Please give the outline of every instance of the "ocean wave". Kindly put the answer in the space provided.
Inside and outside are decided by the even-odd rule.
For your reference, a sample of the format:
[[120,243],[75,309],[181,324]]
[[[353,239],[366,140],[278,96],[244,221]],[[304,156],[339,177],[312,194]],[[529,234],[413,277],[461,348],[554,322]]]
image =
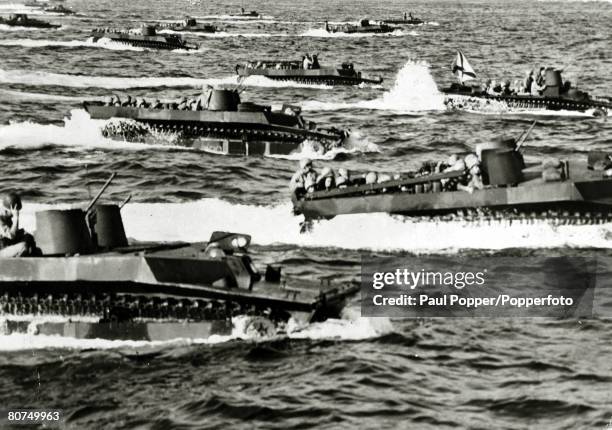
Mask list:
[[[205,338],[181,338],[163,341],[89,339],[80,339],[69,337],[33,334],[36,325],[47,321],[56,322],[62,322],[67,319],[60,317],[35,317],[30,323],[27,333],[20,333],[2,334],[0,328],[0,351],[5,352],[27,350],[52,349],[70,349],[74,350],[89,349],[101,350],[118,349],[145,349],[175,348],[193,345],[206,344],[216,344],[238,340],[259,342],[285,338],[298,339],[327,339],[352,341],[376,338],[389,334],[393,331],[393,326],[389,318],[361,318],[359,309],[347,309],[343,311],[342,319],[331,319],[321,322],[305,325],[290,319],[286,327],[282,327],[282,332],[263,337],[257,333],[248,329],[250,317],[246,316],[239,316],[232,319],[233,327],[230,335],[215,335]],[[0,316],[0,327],[4,324]]]
[[106,38],[100,39],[95,43],[92,38],[88,38],[86,41],[78,40],[62,41],[42,39],[4,39],[0,40],[0,46],[18,46],[30,48],[57,47],[79,48],[83,47],[92,48],[100,48],[112,50],[145,51],[145,49],[132,46],[116,42]]
[[30,27],[13,26],[11,26],[4,24],[0,24],[0,31],[18,32],[25,31],[37,31],[37,32],[42,29]]
[[68,87],[85,88],[125,89],[134,88],[179,87],[187,87],[200,88],[206,85],[233,85],[238,83],[236,74],[221,78],[204,79],[187,77],[130,77],[96,76],[62,74],[40,71],[18,70],[0,70],[0,83],[21,84],[39,86],[44,86],[48,85]]
[[[9,97],[13,99],[39,100],[44,101],[55,101],[78,102],[82,102],[84,97],[66,96],[58,94],[50,94],[36,93],[21,91],[14,91],[10,90],[0,89],[0,93],[6,94]],[[102,97],[92,97],[87,100],[102,100]]]
[[396,30],[390,33],[348,33],[340,32],[332,33],[325,30],[326,29],[310,29],[300,34],[300,36],[305,37],[334,38],[352,38],[375,37],[390,37],[413,36],[418,36],[418,32],[411,30],[413,31]]
[[185,34],[202,37],[211,38],[227,38],[232,37],[255,38],[261,38],[284,37],[289,37],[293,35],[285,33],[233,33],[222,31],[211,33],[202,32],[182,31],[177,31],[168,29],[164,29],[159,31],[159,33],[164,34]]
[[342,147],[335,148],[326,152],[322,152],[318,143],[305,141],[301,150],[287,155],[270,155],[269,157],[296,161],[307,158],[313,160],[333,160],[340,154],[369,153],[381,152],[380,147],[374,143],[370,142],[359,130],[352,132],[348,139]]
[[532,109],[527,108],[509,107],[506,102],[500,101],[474,98],[470,96],[456,95],[446,95],[445,98],[450,102],[449,107],[450,110],[456,109],[475,114],[490,115],[518,115],[541,116],[548,117],[552,116],[557,117],[584,117],[591,118],[595,116],[595,109],[589,109],[583,112],[578,111],[541,109],[536,108]]
[[[102,136],[101,130],[107,120],[93,120],[84,109],[75,109],[70,112],[70,117],[64,119],[64,126],[52,124],[39,124],[28,121],[24,122],[15,122],[0,127],[0,150],[8,148],[23,148],[36,149],[50,145],[55,145],[70,148],[76,151],[83,151],[91,149],[122,150],[150,150],[151,148],[197,152],[197,149],[176,145],[170,136],[161,143],[154,144],[120,141],[106,138]],[[346,146],[323,153],[316,149],[319,145],[306,141],[301,151],[288,155],[270,157],[297,160],[304,158],[321,159],[332,159],[341,153],[372,152],[379,152],[379,147],[368,141],[359,131],[355,131],[349,139]]]
[[302,105],[305,110],[369,109],[374,110],[388,110],[403,113],[409,113],[429,111],[445,111],[444,97],[439,91],[435,82],[429,71],[427,63],[416,61],[408,61],[399,71],[392,87],[377,99],[347,103],[312,101],[305,101]]
[[138,150],[149,148],[153,145],[144,145],[140,143],[132,143],[115,141],[103,137],[100,130],[105,121],[92,120],[84,109],[76,109],[71,111],[71,117],[65,119],[64,127],[52,124],[40,124],[28,121],[24,122],[14,122],[7,125],[0,126],[0,149],[10,148],[14,147],[35,149],[49,145],[54,145],[68,147],[77,150],[86,150],[92,148]]
[[[135,77],[95,76],[64,74],[41,71],[19,70],[6,70],[0,69],[0,83],[21,84],[36,86],[56,86],[80,88],[132,89],[139,88],[176,87],[201,88],[207,85],[239,85],[237,74],[218,78],[167,77]],[[242,80],[242,85],[255,87],[278,88],[297,88],[330,89],[330,86],[273,80],[263,76],[250,76]]]
[[[515,221],[468,222],[456,221],[446,222],[390,215],[385,213],[343,215],[329,220],[315,222],[307,233],[300,233],[303,217],[293,215],[287,187],[281,202],[270,206],[235,204],[216,198],[212,198],[180,203],[128,203],[122,211],[127,237],[141,241],[206,241],[215,230],[233,231],[252,234],[253,243],[261,245],[288,244],[314,248],[332,247],[355,250],[364,249],[376,251],[409,251],[422,254],[446,252],[455,252],[460,249],[546,248],[561,247],[591,248],[612,248],[612,223],[597,225],[554,225],[543,220],[525,224]],[[25,203],[21,223],[26,230],[36,230],[34,211],[65,206],[32,204]]]

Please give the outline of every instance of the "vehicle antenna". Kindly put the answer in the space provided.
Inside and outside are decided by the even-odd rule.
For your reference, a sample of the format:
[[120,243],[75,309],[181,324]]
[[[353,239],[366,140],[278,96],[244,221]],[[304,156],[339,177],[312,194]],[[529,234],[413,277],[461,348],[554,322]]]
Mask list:
[[532,130],[533,130],[537,123],[537,121],[534,121],[527,130],[526,130],[521,134],[517,140],[517,144],[515,150],[516,152],[520,151],[521,147],[529,136]]
[[123,201],[119,206],[120,211],[130,200],[131,200],[132,196],[131,192]]
[[93,207],[115,177],[117,172],[113,172],[109,178],[102,187],[96,195],[90,202],[86,208],[85,211],[86,213],[90,212]]

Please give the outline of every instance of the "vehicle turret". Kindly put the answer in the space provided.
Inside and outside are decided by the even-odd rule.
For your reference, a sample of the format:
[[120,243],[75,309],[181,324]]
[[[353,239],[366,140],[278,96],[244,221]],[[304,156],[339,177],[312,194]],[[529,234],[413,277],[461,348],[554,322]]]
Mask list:
[[236,90],[222,89],[212,89],[208,102],[207,109],[213,111],[237,111],[240,103],[240,98],[238,93]]

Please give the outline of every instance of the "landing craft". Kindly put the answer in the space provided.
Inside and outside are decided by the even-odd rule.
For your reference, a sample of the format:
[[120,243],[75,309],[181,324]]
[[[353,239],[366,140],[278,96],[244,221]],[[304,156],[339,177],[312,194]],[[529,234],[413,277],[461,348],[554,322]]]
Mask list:
[[250,11],[247,11],[243,8],[241,8],[241,12],[239,13],[233,13],[229,14],[230,17],[251,18],[261,18],[261,14],[254,10]]
[[326,32],[333,33],[364,34],[367,33],[390,33],[401,28],[382,23],[371,22],[369,19],[362,19],[358,25],[352,24],[330,24],[325,20],[324,28]]
[[25,14],[15,14],[11,15],[7,18],[0,17],[0,24],[10,26],[27,27],[49,29],[54,29],[62,26],[59,24],[53,24],[43,21],[30,18]]
[[290,81],[307,84],[338,85],[358,85],[364,83],[379,84],[383,81],[381,77],[369,78],[363,77],[361,73],[356,71],[352,63],[343,63],[339,68],[329,67],[316,67],[305,69],[302,60],[289,61],[269,60],[248,61],[243,66],[237,65],[235,70],[239,77],[258,76],[263,76],[273,80],[284,81]]
[[489,91],[479,85],[466,85],[465,82],[476,79],[476,74],[463,53],[459,51],[453,65],[453,72],[458,78],[459,82],[441,90],[446,95],[445,104],[450,110],[481,110],[492,104],[496,104],[509,110],[518,112],[522,110],[561,111],[592,112],[594,116],[606,116],[612,107],[612,98],[597,98],[573,87],[569,81],[562,81],[562,71],[550,68],[545,71],[545,86],[540,95],[531,95],[530,89],[522,88],[512,90],[511,87],[494,89]]
[[349,132],[334,128],[324,129],[303,118],[299,107],[283,105],[280,111],[272,110],[270,106],[259,105],[251,102],[241,102],[238,90],[215,89],[210,91],[201,98],[195,99],[188,105],[187,99],[179,104],[141,101],[133,103],[85,102],[83,106],[93,119],[112,120],[101,131],[105,137],[134,142],[157,143],[167,143],[170,138],[172,143],[217,154],[230,155],[286,155],[301,149],[306,141],[310,142],[323,153],[342,146],[349,137]]
[[54,6],[49,6],[43,7],[43,11],[45,12],[49,12],[57,14],[66,15],[72,15],[76,13],[71,9],[67,8],[62,5],[52,5]]
[[103,189],[85,209],[47,210],[37,212],[35,239],[42,256],[0,258],[0,324],[4,334],[19,332],[80,338],[96,338],[142,340],[165,340],[179,338],[205,338],[214,334],[229,335],[236,316],[245,316],[256,333],[268,334],[292,318],[300,324],[338,317],[347,300],[359,287],[353,284],[336,285],[284,278],[278,266],[269,265],[263,274],[259,272],[248,253],[250,235],[218,231],[213,233],[208,243],[129,243],[121,217],[121,206],[114,204],[96,204]]
[[[436,174],[433,166],[428,166],[425,171],[396,174],[395,179],[390,175],[380,175],[378,181],[374,172],[362,175],[350,174],[348,178],[344,178],[342,186],[323,189],[320,185],[309,192],[299,189],[293,192],[292,197],[295,212],[304,215],[306,219],[329,218],[344,214],[383,212],[418,217],[433,217],[440,220],[454,220],[475,221],[497,219],[516,219],[529,222],[541,219],[554,222],[576,224],[588,224],[610,222],[612,214],[612,156],[604,153],[590,153],[587,160],[564,160],[548,159],[540,163],[524,164],[521,148],[525,135],[518,139],[502,139],[478,145],[475,154],[470,155],[482,178],[482,188],[462,187],[467,190],[458,190],[459,184],[466,182],[472,173],[465,166],[460,170],[449,169]],[[369,177],[375,178],[367,183]]]
[[423,19],[413,17],[412,12],[408,14],[404,13],[403,19],[393,18],[388,19],[384,19],[380,21],[385,24],[400,25],[420,25],[424,23]]
[[90,36],[93,40],[93,42],[97,42],[102,39],[108,39],[115,42],[131,46],[150,49],[175,50],[194,50],[199,48],[198,45],[186,42],[180,35],[156,35],[155,26],[145,25],[138,31],[124,30],[104,29],[100,28],[93,30]]
[[158,24],[156,28],[160,30],[168,29],[174,31],[185,31],[207,33],[214,33],[218,30],[217,27],[211,24],[206,24],[198,23],[195,18],[190,17],[186,17],[183,21],[179,22]]

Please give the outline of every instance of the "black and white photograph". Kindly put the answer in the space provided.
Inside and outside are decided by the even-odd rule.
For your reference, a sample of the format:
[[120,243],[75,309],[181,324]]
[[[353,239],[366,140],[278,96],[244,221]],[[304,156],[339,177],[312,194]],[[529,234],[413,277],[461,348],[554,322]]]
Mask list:
[[0,429],[157,430],[241,429],[612,430],[612,122],[612,0],[0,0]]

